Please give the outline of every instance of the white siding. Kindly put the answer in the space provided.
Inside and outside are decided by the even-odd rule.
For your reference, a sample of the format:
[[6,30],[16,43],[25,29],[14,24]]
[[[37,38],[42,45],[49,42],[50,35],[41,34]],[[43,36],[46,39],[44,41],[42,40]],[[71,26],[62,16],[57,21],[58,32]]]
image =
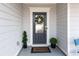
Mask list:
[[[70,11],[69,14],[70,14],[69,19],[70,17],[70,27],[69,25],[70,29],[70,35],[69,33],[70,37],[70,43],[69,41],[70,45],[70,49],[69,52],[70,50],[70,55],[76,55],[75,52],[76,52],[75,49],[74,39],[79,38],[79,4],[77,2],[76,4],[74,3],[70,4],[69,3],[69,7],[68,5]],[[78,55],[79,55],[79,54],[78,53]]]
[[58,45],[63,51],[66,55],[68,51],[66,50],[68,50],[67,47],[68,49],[67,44],[68,44],[67,41],[67,4],[63,3],[65,4],[57,4],[57,8],[56,6],[57,10],[56,8],[57,21],[57,36],[59,40]]
[[[22,5],[20,4],[0,4],[0,55],[16,55],[21,48],[21,40],[22,34],[21,36],[22,32]],[[19,45],[17,44],[19,41]]]

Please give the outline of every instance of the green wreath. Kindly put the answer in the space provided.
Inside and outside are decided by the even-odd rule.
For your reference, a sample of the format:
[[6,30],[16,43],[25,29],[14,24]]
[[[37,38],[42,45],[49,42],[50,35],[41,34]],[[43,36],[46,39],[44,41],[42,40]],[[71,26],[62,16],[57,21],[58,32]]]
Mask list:
[[44,17],[43,17],[40,15],[35,18],[36,20],[34,21],[38,23],[36,24],[40,24],[44,22]]

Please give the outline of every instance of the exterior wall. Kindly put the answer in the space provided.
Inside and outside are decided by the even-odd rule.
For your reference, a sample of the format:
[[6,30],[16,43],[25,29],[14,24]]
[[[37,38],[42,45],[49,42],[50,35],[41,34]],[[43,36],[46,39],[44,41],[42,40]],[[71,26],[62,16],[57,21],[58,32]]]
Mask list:
[[67,4],[63,3],[65,4],[57,4],[56,7],[57,8],[56,11],[57,23],[57,38],[59,39],[58,42],[59,40],[58,45],[60,49],[61,47],[61,49],[65,54],[69,54],[66,52],[68,52],[68,48],[67,44],[68,46],[67,39]]
[[[24,4],[23,7],[25,8],[22,8],[22,4],[0,4],[0,55],[17,55],[17,54],[21,48],[22,46],[21,47],[22,43],[21,45],[22,33],[22,29],[26,31],[27,31],[28,41],[28,45],[32,44],[31,43],[31,33],[30,35],[31,31],[31,23],[30,25],[31,21],[30,16],[30,11],[29,7],[48,7],[52,8],[50,9],[50,13],[49,17],[50,15],[49,19],[50,17],[49,22],[49,40],[51,37],[55,37],[57,36],[59,40],[59,42],[58,46],[67,54],[67,5],[65,4],[57,4],[57,9],[56,8],[56,4],[45,4],[47,5],[43,4],[36,4],[38,5],[32,4]],[[57,15],[56,16],[56,12],[57,10]],[[23,16],[23,20],[22,18]],[[56,18],[57,16],[57,20]]]
[[53,7],[50,9],[50,13],[49,17],[50,15],[49,19],[50,17],[49,24],[49,38],[54,37],[58,36],[57,35],[57,30],[56,21],[57,23],[56,18],[56,4],[51,6]]
[[5,55],[3,56],[7,55],[5,56],[12,55],[17,55],[17,54],[21,48],[21,44],[22,32],[22,5],[20,4],[0,4],[0,55]]
[[[74,39],[79,38],[79,4],[77,3],[71,3],[73,4],[69,4],[68,8],[69,6],[69,10],[70,12],[69,13],[70,17],[69,15],[70,22],[70,26],[69,24],[70,30],[70,34],[69,32],[70,38],[70,43],[69,41],[70,48],[69,46],[70,51],[69,49],[70,55],[76,55],[76,51],[74,50],[76,50],[74,42]],[[79,54],[78,53],[78,55],[79,55]]]
[[47,5],[43,4],[36,4],[38,5],[32,4],[24,4],[24,10],[23,8],[24,12],[23,21],[23,27],[25,31],[26,29],[28,36],[28,45],[32,44],[31,43],[31,34],[30,36],[31,30],[30,31],[31,27],[31,23],[30,25],[31,21],[30,16],[30,11],[29,7],[51,7],[50,13],[50,17],[48,18],[50,18],[49,23],[49,38],[54,37],[56,37],[56,4],[45,4]]
[[31,28],[30,23],[31,25],[30,14],[30,9],[24,5],[23,6],[23,12],[24,10],[23,15],[23,31],[24,29],[27,33],[27,36],[28,40],[27,44],[30,45],[31,43],[30,44],[31,38],[31,34],[30,36],[31,30],[30,30]]

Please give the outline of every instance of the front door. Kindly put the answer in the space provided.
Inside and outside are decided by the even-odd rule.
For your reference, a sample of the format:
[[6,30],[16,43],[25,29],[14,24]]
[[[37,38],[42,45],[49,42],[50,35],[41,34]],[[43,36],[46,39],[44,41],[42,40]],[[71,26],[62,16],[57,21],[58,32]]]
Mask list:
[[47,13],[45,12],[33,12],[33,44],[47,44],[47,29],[46,31],[47,27],[46,29],[47,25]]

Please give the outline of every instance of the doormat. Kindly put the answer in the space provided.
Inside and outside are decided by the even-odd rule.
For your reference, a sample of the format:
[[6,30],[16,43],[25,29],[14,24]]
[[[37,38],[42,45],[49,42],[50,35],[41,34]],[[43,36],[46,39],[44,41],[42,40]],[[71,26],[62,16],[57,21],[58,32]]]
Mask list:
[[31,52],[32,53],[50,53],[51,52],[49,48],[50,47],[32,47]]

